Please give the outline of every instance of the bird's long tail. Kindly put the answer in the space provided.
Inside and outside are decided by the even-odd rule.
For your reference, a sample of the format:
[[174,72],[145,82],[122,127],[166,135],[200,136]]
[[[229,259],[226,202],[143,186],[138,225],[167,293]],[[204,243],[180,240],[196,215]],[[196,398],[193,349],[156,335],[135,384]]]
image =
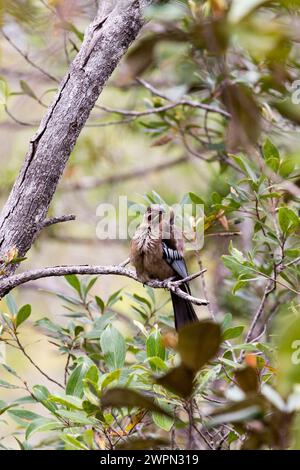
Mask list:
[[[198,319],[191,302],[177,295],[171,291],[171,296],[173,307],[174,313],[175,327],[177,331],[181,329],[184,325],[194,322],[198,321]],[[190,290],[188,284],[180,284],[180,289],[189,294],[190,294]]]

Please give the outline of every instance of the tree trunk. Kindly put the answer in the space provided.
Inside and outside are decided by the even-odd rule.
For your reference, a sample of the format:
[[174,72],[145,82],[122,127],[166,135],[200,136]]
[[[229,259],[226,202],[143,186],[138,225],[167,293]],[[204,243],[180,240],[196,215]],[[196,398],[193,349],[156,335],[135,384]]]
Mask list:
[[[143,23],[143,8],[152,2],[149,0],[109,0],[102,2],[95,19],[88,29],[83,44],[68,73],[61,83],[57,96],[44,117],[37,132],[30,142],[30,147],[18,177],[0,216],[0,260],[12,247],[16,247],[20,256],[24,256],[29,249],[41,229],[58,183],[69,158],[70,154],[85,123],[106,82],[116,67],[119,61],[139,32]],[[5,274],[10,274],[16,269],[14,264]]]

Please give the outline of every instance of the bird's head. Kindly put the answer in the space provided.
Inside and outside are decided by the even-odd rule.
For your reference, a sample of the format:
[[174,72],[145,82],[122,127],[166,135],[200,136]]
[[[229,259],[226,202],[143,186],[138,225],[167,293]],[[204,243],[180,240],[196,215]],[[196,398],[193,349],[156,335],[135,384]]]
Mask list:
[[163,206],[158,204],[150,204],[152,205],[148,206],[144,217],[145,221],[148,225],[148,226],[152,226],[154,227],[162,223],[163,217],[166,212]]

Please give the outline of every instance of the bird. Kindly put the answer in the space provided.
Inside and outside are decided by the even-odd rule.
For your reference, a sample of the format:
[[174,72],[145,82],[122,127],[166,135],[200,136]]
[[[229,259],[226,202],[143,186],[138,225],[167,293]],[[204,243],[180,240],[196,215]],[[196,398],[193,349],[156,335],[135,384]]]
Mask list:
[[[172,277],[175,280],[185,279],[188,275],[187,267],[183,255],[183,239],[174,223],[174,213],[171,209],[168,220],[165,218],[166,212],[163,206],[159,204],[153,204],[147,207],[142,221],[132,238],[130,246],[130,262],[135,267],[138,278],[144,283],[155,279],[162,281]],[[171,298],[173,306],[175,326],[177,331],[186,325],[198,321],[198,319],[192,304],[190,301],[179,296],[175,292],[171,291]],[[190,289],[188,283],[186,282],[180,285],[181,290],[190,295]]]

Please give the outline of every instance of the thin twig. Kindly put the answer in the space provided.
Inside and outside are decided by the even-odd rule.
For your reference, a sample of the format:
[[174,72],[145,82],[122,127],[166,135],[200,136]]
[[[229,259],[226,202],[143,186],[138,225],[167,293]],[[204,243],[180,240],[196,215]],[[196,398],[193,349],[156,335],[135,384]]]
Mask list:
[[76,216],[72,214],[68,215],[59,216],[55,217],[46,219],[45,220],[42,224],[42,227],[40,228],[45,228],[51,226],[55,224],[67,222],[76,220]]
[[187,156],[183,156],[173,160],[160,163],[151,167],[141,168],[124,173],[118,174],[113,175],[106,178],[95,178],[91,177],[83,179],[79,182],[71,183],[62,186],[61,191],[77,191],[88,190],[92,189],[106,185],[110,185],[118,183],[122,183],[129,180],[138,178],[143,177],[149,174],[158,172],[170,169],[171,167],[179,165],[188,161],[189,157]]
[[31,66],[37,70],[45,76],[51,80],[59,84],[59,80],[55,77],[43,69],[43,68],[36,64],[29,58],[27,53],[24,53],[2,29],[2,33],[4,37],[9,43],[30,65]]
[[253,318],[252,322],[248,331],[245,342],[248,343],[251,341],[253,333],[255,329],[257,324],[259,321],[264,310],[265,305],[268,297],[273,290],[273,286],[274,284],[273,280],[268,282],[267,283],[265,287],[264,292],[264,293],[257,311]]
[[[176,106],[183,105],[188,106],[194,108],[199,108],[209,112],[219,114],[227,118],[231,117],[230,113],[220,108],[218,108],[214,106],[186,99],[183,99],[177,102],[172,102],[172,100],[166,95],[162,93],[156,89],[150,84],[144,80],[138,77],[137,81],[141,84],[153,94],[171,102]],[[160,108],[155,108],[158,109]]]
[[18,346],[20,350],[23,354],[36,369],[48,380],[53,383],[54,383],[61,388],[64,389],[63,385],[58,382],[54,379],[53,379],[39,367],[29,355],[26,351],[24,347],[20,341],[18,337],[17,333],[15,333],[15,339]]
[[235,232],[219,232],[209,233],[205,234],[205,237],[225,237],[240,236],[241,234],[241,232],[239,231]]

